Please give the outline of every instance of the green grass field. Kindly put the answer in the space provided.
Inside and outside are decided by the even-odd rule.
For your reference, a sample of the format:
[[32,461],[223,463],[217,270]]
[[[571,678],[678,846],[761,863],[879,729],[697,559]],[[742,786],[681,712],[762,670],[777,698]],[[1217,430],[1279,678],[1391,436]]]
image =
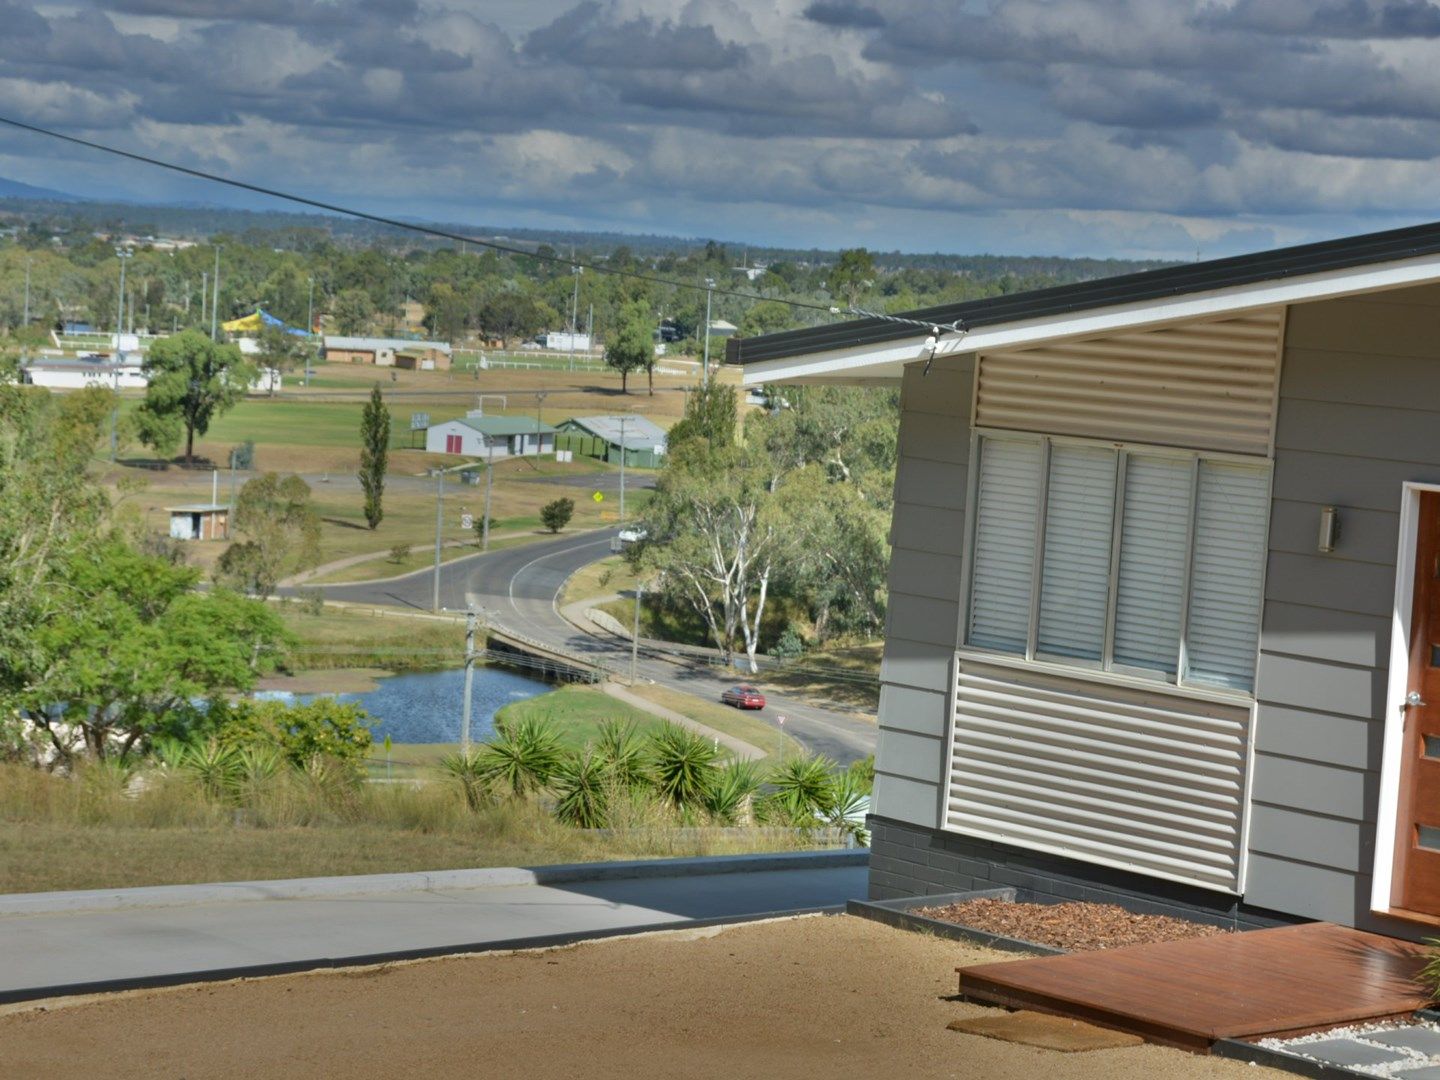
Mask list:
[[548,721],[556,727],[562,742],[568,748],[579,749],[596,737],[603,723],[613,720],[632,723],[641,736],[662,726],[664,721],[597,690],[574,686],[567,686],[543,695],[506,705],[496,713],[496,720],[515,722],[530,718]]
[[721,703],[700,698],[662,686],[641,684],[628,689],[638,696],[726,734],[739,738],[763,750],[769,757],[786,757],[801,753],[800,744],[768,721],[746,712],[732,708]]
[[297,603],[282,603],[277,607],[285,626],[299,641],[287,664],[294,671],[348,668],[372,668],[393,671],[435,670],[461,665],[464,657],[464,624],[462,619],[434,619],[371,614],[327,605],[319,614],[309,614]]

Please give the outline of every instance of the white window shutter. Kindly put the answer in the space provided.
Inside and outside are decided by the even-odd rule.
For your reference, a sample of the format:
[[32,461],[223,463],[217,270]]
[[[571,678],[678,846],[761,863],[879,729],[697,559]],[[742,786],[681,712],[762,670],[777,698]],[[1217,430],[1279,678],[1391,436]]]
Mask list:
[[1037,653],[1055,656],[1100,661],[1105,638],[1113,528],[1117,453],[1110,449],[1060,444],[1051,447]]
[[1246,691],[1253,689],[1268,513],[1268,474],[1263,469],[1204,461],[1199,466],[1189,620],[1186,635],[1186,681]]
[[1113,654],[1114,664],[1174,675],[1177,669],[1184,594],[1194,462],[1188,459],[1130,454],[1126,464]]
[[982,439],[975,508],[974,563],[967,640],[970,645],[1023,654],[1027,647],[1040,482],[1041,445],[1037,442],[999,439]]

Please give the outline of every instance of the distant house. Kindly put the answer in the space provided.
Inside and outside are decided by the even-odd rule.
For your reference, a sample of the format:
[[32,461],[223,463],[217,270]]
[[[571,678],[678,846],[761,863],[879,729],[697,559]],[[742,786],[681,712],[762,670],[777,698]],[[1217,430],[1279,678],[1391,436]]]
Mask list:
[[738,327],[734,324],[726,320],[720,319],[709,322],[709,332],[712,337],[727,338],[737,333]]
[[228,538],[228,518],[229,508],[226,504],[204,503],[166,508],[170,518],[169,536],[173,539],[184,540],[220,540]]
[[591,347],[591,335],[584,333],[562,331],[548,333],[540,336],[537,340],[545,349],[559,351],[588,351]]
[[417,356],[419,362],[427,364],[422,370],[447,370],[451,367],[452,347],[448,342],[422,341],[399,338],[375,338],[326,335],[323,339],[324,360],[329,363],[360,363],[381,366],[396,366],[397,353]]
[[426,451],[431,452],[497,459],[514,456],[533,456],[553,453],[556,448],[556,429],[531,417],[471,414],[463,418],[449,421],[428,428],[426,435]]
[[609,462],[619,462],[623,446],[626,466],[659,469],[665,455],[667,438],[664,430],[643,416],[625,415],[611,415],[573,418],[560,423],[557,444],[558,449],[573,451]]

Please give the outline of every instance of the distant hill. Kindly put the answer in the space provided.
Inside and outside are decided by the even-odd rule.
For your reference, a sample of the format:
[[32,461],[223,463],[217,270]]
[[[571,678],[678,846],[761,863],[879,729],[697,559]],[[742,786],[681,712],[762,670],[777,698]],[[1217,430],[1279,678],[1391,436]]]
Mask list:
[[70,202],[78,202],[83,201],[80,197],[56,190],[39,187],[21,182],[0,177],[0,198],[6,198]]

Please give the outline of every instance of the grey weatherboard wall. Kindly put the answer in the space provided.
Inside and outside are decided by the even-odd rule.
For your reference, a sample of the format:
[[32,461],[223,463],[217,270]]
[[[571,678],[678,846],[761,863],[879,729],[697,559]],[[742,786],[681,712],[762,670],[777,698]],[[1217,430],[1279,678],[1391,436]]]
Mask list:
[[[1417,928],[1369,913],[1401,485],[1406,480],[1440,482],[1440,286],[1290,307],[1281,376],[1261,650],[1244,909],[1323,919],[1415,937]],[[889,897],[971,887],[981,880],[981,851],[960,853],[966,838],[939,831],[950,681],[958,631],[974,358],[965,356],[935,365],[926,377],[918,363],[905,368],[892,542],[891,593],[881,691],[875,803],[876,829],[871,895]],[[1338,506],[1342,533],[1333,554],[1316,550],[1319,509]],[[1103,892],[1110,876],[1099,868],[1077,872],[1087,888]],[[1151,894],[1184,905],[1193,899],[1156,879]],[[1023,872],[1054,878],[1055,859],[1042,857]],[[1146,891],[1148,882],[1127,874],[1122,892]],[[993,863],[1025,863],[1025,852],[1012,851]],[[1018,869],[987,875],[992,883]]]
[[[1440,479],[1440,288],[1430,286],[1290,307],[1280,388],[1265,608],[1262,626],[1246,902],[1297,914],[1414,937],[1417,928],[1369,914],[1402,482]],[[1317,551],[1319,511],[1325,504],[1337,506],[1341,531],[1334,553]]]
[[974,358],[965,356],[935,367],[925,376],[919,363],[906,366],[902,387],[902,407],[889,580],[889,600],[881,690],[874,807],[875,815],[934,829],[940,819],[953,659],[957,642],[970,433],[969,422],[973,392]]

